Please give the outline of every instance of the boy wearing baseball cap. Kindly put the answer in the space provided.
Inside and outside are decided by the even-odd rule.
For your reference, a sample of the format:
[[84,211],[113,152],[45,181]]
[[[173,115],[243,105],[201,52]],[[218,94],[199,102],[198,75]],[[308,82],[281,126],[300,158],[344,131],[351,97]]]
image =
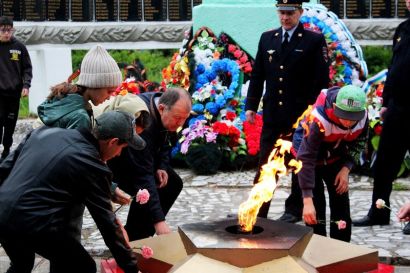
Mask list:
[[[363,90],[353,85],[348,85],[341,88],[335,87],[322,91],[315,103],[312,110],[304,119],[296,130],[293,139],[293,146],[297,154],[297,159],[301,161],[303,165],[301,171],[291,179],[298,179],[303,198],[303,218],[306,224],[314,229],[314,233],[326,236],[326,203],[324,191],[325,184],[329,195],[329,202],[331,214],[330,225],[330,237],[344,241],[349,242],[351,237],[351,222],[348,189],[348,175],[353,166],[359,163],[360,154],[364,147],[366,142],[368,123],[366,105],[366,96]],[[346,227],[339,224],[346,223]]]

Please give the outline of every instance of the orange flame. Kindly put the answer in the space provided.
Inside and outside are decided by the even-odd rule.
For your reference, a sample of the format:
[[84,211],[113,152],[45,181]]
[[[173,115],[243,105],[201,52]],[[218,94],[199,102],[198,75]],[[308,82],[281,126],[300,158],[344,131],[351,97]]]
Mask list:
[[290,153],[290,150],[292,146],[292,142],[278,139],[273,150],[270,155],[266,164],[262,166],[258,183],[252,188],[249,198],[239,206],[238,219],[241,229],[246,232],[252,231],[253,227],[256,222],[258,212],[263,203],[271,200],[277,185],[277,178],[286,175],[288,172],[288,166],[295,168],[295,173],[299,172],[302,166],[302,162],[292,159],[289,162],[287,167],[285,163],[285,155]]
[[311,116],[311,113],[313,109],[313,106],[311,105],[309,105],[305,111],[300,115],[296,121],[292,126],[293,129],[296,129],[299,125],[300,122],[304,119],[309,116]]
[[313,106],[311,105],[309,105],[307,109],[303,112],[301,116],[299,116],[297,120],[292,126],[293,129],[297,128],[301,123],[301,125],[304,130],[304,135],[305,137],[309,135],[310,134],[310,130],[309,126],[314,122],[318,123],[319,129],[322,133],[323,132],[325,131],[323,126],[321,122],[315,119],[314,115],[312,115]]

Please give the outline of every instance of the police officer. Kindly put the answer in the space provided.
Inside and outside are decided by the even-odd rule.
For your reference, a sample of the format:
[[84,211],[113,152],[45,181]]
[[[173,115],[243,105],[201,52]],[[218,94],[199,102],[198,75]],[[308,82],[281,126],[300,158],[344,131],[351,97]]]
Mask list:
[[[353,221],[353,226],[389,225],[390,221],[390,210],[386,209],[376,209],[375,202],[379,199],[383,199],[388,207],[390,204],[389,198],[392,190],[392,183],[395,179],[398,173],[406,152],[410,151],[410,128],[406,125],[410,116],[410,109],[407,104],[410,99],[410,92],[408,92],[408,77],[410,74],[410,18],[398,25],[393,40],[393,55],[391,65],[389,69],[383,93],[383,103],[380,115],[384,123],[375,164],[374,177],[374,184],[372,202],[369,212],[365,217]],[[410,224],[407,224],[403,230],[403,234],[410,234]],[[410,12],[410,0],[405,0],[407,8]]]
[[[329,71],[327,46],[323,35],[305,29],[299,21],[303,12],[302,5],[303,0],[279,0],[276,5],[281,27],[262,34],[259,44],[246,101],[246,120],[253,123],[263,92],[264,84],[266,80],[266,90],[263,96],[263,125],[260,144],[260,157],[259,166],[265,164],[276,141],[281,135],[285,136],[291,134],[292,126],[307,107],[314,102],[321,89],[329,87]],[[300,190],[295,182],[291,189],[297,193],[291,195],[286,202],[286,214],[280,219],[290,222],[295,222],[301,218],[302,204]],[[271,203],[267,202],[261,208],[258,216],[266,218]],[[258,181],[259,172],[255,176],[254,184]]]

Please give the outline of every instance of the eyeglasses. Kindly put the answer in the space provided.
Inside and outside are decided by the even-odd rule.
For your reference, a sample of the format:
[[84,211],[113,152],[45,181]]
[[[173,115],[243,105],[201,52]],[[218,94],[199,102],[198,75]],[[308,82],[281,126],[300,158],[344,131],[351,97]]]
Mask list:
[[13,28],[6,28],[8,29],[4,28],[2,29],[0,29],[0,33],[12,33],[16,30]]

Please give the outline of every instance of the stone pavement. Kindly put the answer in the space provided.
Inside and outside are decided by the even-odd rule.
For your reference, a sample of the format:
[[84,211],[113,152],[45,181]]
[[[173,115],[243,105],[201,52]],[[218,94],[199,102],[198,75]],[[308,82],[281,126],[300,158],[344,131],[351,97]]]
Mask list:
[[[226,218],[228,214],[236,214],[240,203],[246,200],[250,191],[255,170],[236,172],[223,172],[208,176],[196,176],[190,170],[178,169],[179,173],[184,180],[184,188],[180,196],[166,218],[173,230],[177,229],[178,225],[187,223],[220,219]],[[391,225],[367,227],[353,227],[352,243],[378,249],[380,261],[400,265],[396,267],[396,273],[410,272],[410,235],[403,235],[401,231],[402,226],[395,218],[392,212]],[[352,218],[358,218],[366,214],[371,201],[372,179],[366,176],[352,175],[350,179],[350,197]],[[111,257],[94,222],[87,211],[84,217],[83,234],[82,241],[87,250],[95,257],[98,266],[101,258]],[[282,178],[273,198],[268,218],[276,219],[282,214],[284,201],[289,193],[290,177]],[[397,212],[401,205],[410,199],[410,191],[393,191],[391,198],[391,207],[393,211]],[[48,261],[38,256],[33,273],[48,273]],[[5,272],[8,267],[8,257],[0,246],[0,273]],[[124,206],[117,213],[120,219],[125,223],[128,210],[128,206]],[[410,178],[396,180],[401,186],[410,188]],[[15,140],[20,141],[21,136],[17,134]]]
[[[186,223],[212,220],[225,218],[229,214],[236,214],[240,203],[246,200],[251,188],[251,182],[255,171],[227,172],[209,176],[196,176],[189,170],[179,169],[178,171],[184,180],[184,188],[179,198],[167,217],[169,223],[174,231],[180,225]],[[353,228],[352,243],[378,249],[381,262],[403,265],[396,268],[396,272],[410,272],[409,262],[410,258],[410,236],[403,235],[401,231],[402,225],[392,215],[391,225],[385,226],[380,226]],[[352,218],[361,217],[366,213],[371,201],[371,179],[364,176],[352,175],[350,189]],[[105,245],[95,224],[88,212],[85,213],[83,228],[83,243],[88,251],[96,258],[97,264],[100,258],[110,257],[110,253]],[[284,201],[289,193],[290,177],[280,179],[280,184],[274,196],[268,218],[275,219],[282,214]],[[397,211],[402,204],[410,199],[410,191],[393,191],[391,201],[392,211]],[[48,262],[41,258],[37,259],[35,273],[48,273]],[[0,247],[0,272],[5,272],[8,266],[8,258]],[[129,206],[124,206],[117,213],[120,219],[125,222]],[[402,185],[410,185],[410,179],[398,179]]]

